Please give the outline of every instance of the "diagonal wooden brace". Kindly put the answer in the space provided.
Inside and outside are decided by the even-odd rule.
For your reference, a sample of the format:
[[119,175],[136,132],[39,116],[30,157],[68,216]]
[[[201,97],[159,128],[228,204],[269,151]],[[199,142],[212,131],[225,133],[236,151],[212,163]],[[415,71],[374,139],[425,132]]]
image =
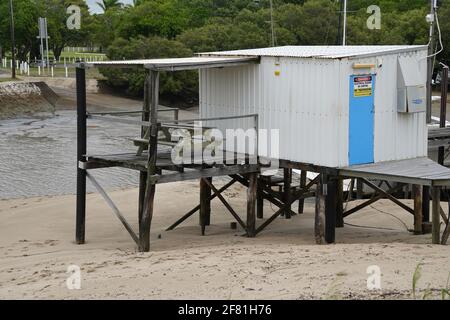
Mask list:
[[217,188],[207,179],[204,179],[204,182],[211,188],[214,193],[220,200],[223,204],[237,221],[241,226],[243,229],[247,231],[247,228],[245,224],[239,216],[234,210],[231,206],[221,194]]

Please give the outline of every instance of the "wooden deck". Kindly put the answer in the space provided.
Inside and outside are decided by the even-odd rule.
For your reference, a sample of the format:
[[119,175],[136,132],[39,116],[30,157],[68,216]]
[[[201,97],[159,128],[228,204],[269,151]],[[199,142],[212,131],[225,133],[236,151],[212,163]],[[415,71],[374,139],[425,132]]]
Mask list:
[[427,186],[450,186],[450,169],[440,165],[432,160],[424,157],[422,158],[418,158],[395,161],[382,162],[373,164],[358,165],[340,168],[338,175],[351,178],[364,178],[391,181],[403,183],[416,184]]
[[[157,173],[151,177],[152,181],[157,184],[179,181],[191,180],[201,178],[220,176],[224,176],[259,172],[260,168],[255,157],[247,155],[228,152],[214,156],[202,157],[200,153],[196,156],[193,153],[192,158],[180,164],[172,161],[170,151],[158,151],[158,155],[156,163]],[[144,152],[141,156],[133,153],[129,153],[110,155],[95,155],[86,157],[87,161],[83,165],[83,169],[87,170],[103,168],[120,167],[145,172],[148,170],[148,153]]]
[[450,127],[442,128],[433,127],[429,127],[428,132],[428,150],[431,151],[436,150],[440,147],[450,147]]

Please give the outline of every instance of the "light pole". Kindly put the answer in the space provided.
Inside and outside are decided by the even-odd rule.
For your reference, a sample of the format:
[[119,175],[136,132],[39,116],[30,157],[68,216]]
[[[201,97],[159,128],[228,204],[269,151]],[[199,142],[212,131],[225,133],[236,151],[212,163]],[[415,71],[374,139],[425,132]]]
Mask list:
[[434,61],[435,57],[433,53],[435,49],[434,34],[435,30],[434,29],[436,13],[437,5],[437,0],[430,0],[431,7],[430,10],[430,14],[428,15],[430,24],[429,38],[428,57],[427,83],[427,102],[426,119],[427,123],[431,123],[432,119],[432,79],[434,68]]
[[13,4],[12,0],[9,1],[10,7],[10,17],[11,37],[11,47],[12,59],[11,74],[13,79],[17,78],[16,77],[16,68],[15,47],[15,43],[14,24],[14,15]]

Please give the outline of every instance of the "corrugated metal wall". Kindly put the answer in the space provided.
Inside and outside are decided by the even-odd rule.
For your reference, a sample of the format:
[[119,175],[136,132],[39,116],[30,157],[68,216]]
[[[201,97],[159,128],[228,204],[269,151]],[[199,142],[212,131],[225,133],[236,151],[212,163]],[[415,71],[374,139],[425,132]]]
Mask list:
[[[309,163],[325,166],[335,167],[348,165],[349,87],[349,76],[356,73],[352,66],[356,62],[375,62],[377,58],[345,59],[315,59],[262,57],[261,64],[242,67],[204,70],[200,71],[200,109],[202,117],[210,117],[258,113],[260,117],[259,128],[280,129],[280,159]],[[427,156],[427,128],[425,122],[425,114],[397,114],[396,98],[397,86],[397,54],[380,56],[384,65],[377,70],[375,104],[375,162]],[[230,120],[207,124],[216,126],[223,130],[227,128],[241,128],[246,129],[252,126],[252,120],[240,121]],[[425,50],[418,53],[406,54],[410,63],[419,63],[426,83],[426,60],[422,58],[427,55]],[[274,73],[279,70],[279,77]]]
[[[425,113],[406,114],[397,112],[397,95],[398,57],[400,56],[406,59],[407,63],[412,65],[412,67],[419,65],[419,69],[424,85],[426,82],[426,75],[427,61],[425,58],[428,52],[423,51],[391,55],[384,55],[377,58],[373,58],[346,60],[342,62],[343,75],[355,73],[353,67],[353,63],[373,63],[377,64],[382,61],[382,67],[376,69],[375,100],[375,127],[374,131],[375,139],[375,162],[398,160],[426,156],[428,143],[427,138],[427,134],[426,117]],[[343,87],[343,92],[349,92],[349,82],[344,80]],[[343,104],[348,106],[348,95],[343,97]]]

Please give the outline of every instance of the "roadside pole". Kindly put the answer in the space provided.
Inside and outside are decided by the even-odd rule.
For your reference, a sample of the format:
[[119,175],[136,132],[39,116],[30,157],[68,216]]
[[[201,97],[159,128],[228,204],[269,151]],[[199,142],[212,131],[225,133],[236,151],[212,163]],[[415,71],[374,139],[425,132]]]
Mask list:
[[16,68],[15,48],[15,39],[14,28],[15,30],[14,23],[14,11],[13,4],[12,0],[9,1],[10,7],[10,18],[11,38],[11,48],[12,60],[11,75],[12,79],[15,79],[16,77],[16,73],[15,66]]

